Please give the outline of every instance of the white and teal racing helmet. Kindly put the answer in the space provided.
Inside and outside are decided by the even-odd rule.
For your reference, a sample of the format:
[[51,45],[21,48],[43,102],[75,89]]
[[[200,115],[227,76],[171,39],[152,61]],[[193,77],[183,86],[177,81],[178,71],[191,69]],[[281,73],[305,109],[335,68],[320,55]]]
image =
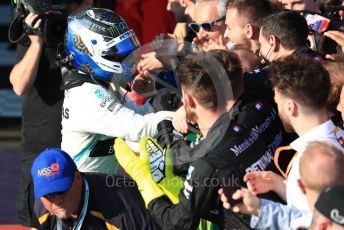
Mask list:
[[71,68],[85,74],[91,75],[101,80],[108,81],[115,76],[130,78],[133,74],[135,70],[135,62],[127,59],[127,56],[140,46],[137,38],[133,30],[129,29],[125,21],[118,15],[111,10],[98,8],[84,8],[72,14],[68,18],[68,26],[66,31],[65,44],[65,55],[69,57]]

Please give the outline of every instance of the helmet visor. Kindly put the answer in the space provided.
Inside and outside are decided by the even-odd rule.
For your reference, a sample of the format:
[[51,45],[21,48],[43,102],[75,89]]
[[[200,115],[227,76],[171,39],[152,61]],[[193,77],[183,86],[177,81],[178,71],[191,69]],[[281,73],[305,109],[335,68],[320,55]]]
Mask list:
[[135,34],[133,34],[129,37],[127,37],[120,41],[116,44],[107,49],[102,51],[102,57],[108,60],[113,61],[120,62],[124,60],[127,56],[140,46],[140,44]]

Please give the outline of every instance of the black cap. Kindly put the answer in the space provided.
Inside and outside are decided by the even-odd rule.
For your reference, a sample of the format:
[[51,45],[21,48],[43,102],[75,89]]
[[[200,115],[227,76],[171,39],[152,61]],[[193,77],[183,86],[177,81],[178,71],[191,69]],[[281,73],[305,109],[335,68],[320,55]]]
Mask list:
[[315,205],[316,209],[323,215],[329,219],[333,222],[339,225],[344,226],[344,185],[339,185],[341,186],[336,186],[325,189],[320,195]]

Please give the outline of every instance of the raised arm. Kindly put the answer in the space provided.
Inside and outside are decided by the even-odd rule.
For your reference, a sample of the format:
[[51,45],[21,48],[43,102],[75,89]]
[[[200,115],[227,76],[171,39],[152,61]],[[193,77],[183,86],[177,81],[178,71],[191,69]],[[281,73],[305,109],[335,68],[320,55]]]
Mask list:
[[[21,96],[27,93],[31,88],[36,78],[37,73],[43,44],[43,40],[42,36],[36,35],[29,35],[29,40],[30,38],[31,43],[27,51],[24,56],[13,68],[10,74],[10,81],[13,87],[14,92],[18,95]],[[42,20],[38,19],[38,15],[33,13],[29,13],[29,14],[25,19],[25,23],[30,27],[36,29],[41,26]]]

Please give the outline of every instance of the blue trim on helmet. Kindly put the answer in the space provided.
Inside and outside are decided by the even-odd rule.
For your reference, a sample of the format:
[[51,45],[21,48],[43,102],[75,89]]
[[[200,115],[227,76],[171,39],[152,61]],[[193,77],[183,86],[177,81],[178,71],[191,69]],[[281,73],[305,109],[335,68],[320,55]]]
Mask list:
[[66,45],[65,51],[67,56],[72,55],[73,59],[72,64],[74,68],[79,69],[83,64],[87,63],[94,72],[96,76],[97,77],[104,80],[108,81],[113,77],[114,73],[112,72],[106,71],[100,68],[98,64],[96,64],[92,58],[88,55],[84,53],[77,50],[74,43],[72,34],[70,29],[68,27],[67,34],[67,47]]
[[139,45],[134,37],[134,35],[123,40],[119,43],[112,47],[110,48],[115,48],[116,53],[119,55],[125,55],[130,53],[137,48],[138,48]]

